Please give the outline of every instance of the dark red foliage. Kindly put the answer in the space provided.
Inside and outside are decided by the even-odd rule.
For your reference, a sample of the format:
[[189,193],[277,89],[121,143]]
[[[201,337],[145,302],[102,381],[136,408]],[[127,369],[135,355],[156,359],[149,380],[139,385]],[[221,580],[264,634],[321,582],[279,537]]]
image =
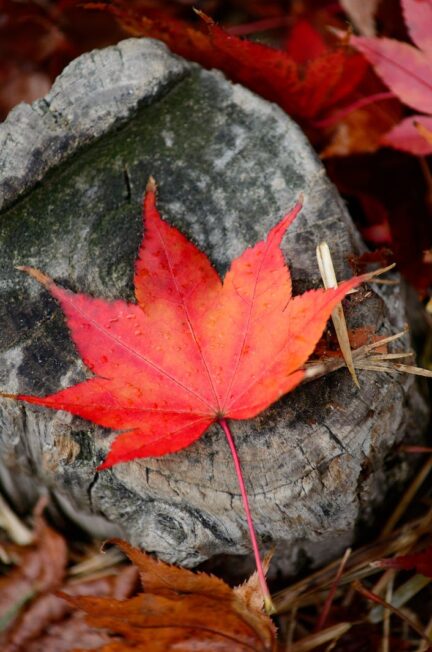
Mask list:
[[397,556],[393,558],[379,561],[375,565],[385,568],[391,568],[401,570],[414,570],[418,573],[428,577],[432,578],[432,546],[430,546],[425,549],[416,553],[405,555]]

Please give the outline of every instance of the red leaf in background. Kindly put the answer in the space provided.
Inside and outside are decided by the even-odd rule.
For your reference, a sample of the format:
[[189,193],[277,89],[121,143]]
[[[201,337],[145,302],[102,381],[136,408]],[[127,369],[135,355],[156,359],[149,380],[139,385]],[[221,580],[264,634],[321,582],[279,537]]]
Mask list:
[[0,0],[0,120],[4,119],[9,111],[18,103],[22,101],[31,102],[47,93],[53,81],[69,61],[85,51],[117,42],[122,37],[122,33],[112,16],[95,11],[91,16],[75,3],[70,9],[67,2],[43,2]]
[[374,565],[379,567],[396,569],[401,570],[414,570],[419,574],[432,578],[432,546],[431,546],[420,552],[412,554],[399,556],[389,559],[381,560],[374,563]]
[[432,4],[431,0],[401,0],[401,3],[405,21],[407,27],[411,38],[418,48],[432,58]]
[[425,127],[428,131],[432,132],[432,116],[415,115],[404,119],[389,132],[382,137],[382,144],[391,146],[400,150],[409,152],[418,156],[426,156],[432,154],[432,144],[428,139],[423,136],[419,130],[418,125]]
[[432,2],[428,0],[401,0],[406,24],[411,37],[417,47],[393,39],[383,38],[372,38],[352,36],[350,42],[367,58],[383,81],[404,104],[413,109],[429,115],[416,115],[408,118],[388,132],[383,139],[383,144],[418,155],[427,155],[432,153],[432,144],[416,127],[416,123],[420,123],[430,130],[432,123],[432,76]]
[[[401,119],[401,107],[398,101],[394,99],[388,99],[384,101],[371,102],[361,107],[362,100],[357,101],[349,107],[336,112],[323,123],[316,125],[321,128],[325,126],[325,122],[333,127],[331,131],[331,139],[321,152],[321,157],[325,159],[332,157],[345,157],[356,154],[373,153],[382,147],[383,136]],[[368,97],[377,97],[377,93]],[[353,108],[359,104],[359,108]],[[352,106],[353,110],[349,110]]]
[[361,234],[365,240],[379,246],[391,244],[392,240],[391,228],[390,228],[388,211],[382,202],[371,195],[359,192],[357,196],[364,212],[368,217],[368,226],[364,227],[360,227]]
[[[371,155],[354,156],[343,158],[327,159],[327,171],[349,204],[350,211],[360,229],[381,224],[385,229],[379,229],[378,236],[391,234],[391,248],[399,268],[409,283],[419,290],[422,296],[427,295],[427,291],[432,282],[432,264],[423,261],[423,252],[432,246],[432,205],[426,200],[428,189],[427,182],[422,172],[421,162],[416,158],[385,148]],[[366,196],[372,197],[375,201],[363,201]],[[386,214],[389,225],[389,231],[385,228]],[[374,235],[373,231],[368,234],[373,240]]]
[[58,13],[55,8],[44,8],[30,2],[17,3],[10,0],[0,0],[0,119],[20,101],[32,102],[46,94],[49,90],[53,79],[76,53],[69,41],[57,23]]
[[325,54],[328,48],[322,36],[311,24],[308,20],[301,18],[295,23],[290,32],[285,44],[285,52],[297,63],[303,65],[307,64],[310,60],[315,59]]
[[372,38],[352,36],[350,41],[369,61],[387,86],[406,104],[416,110],[427,113],[432,113],[432,62],[426,54],[409,44],[386,38]]
[[[116,16],[121,26],[135,36],[148,36],[160,39],[174,52],[209,68],[218,68],[234,81],[239,82],[267,99],[275,102],[301,122],[305,122],[322,114],[350,93],[360,82],[366,70],[366,63],[362,57],[348,53],[343,46],[323,50],[322,54],[308,62],[304,68],[286,52],[228,34],[210,18],[200,13],[206,24],[206,29],[193,27],[185,21],[161,16],[157,18],[129,8],[125,3],[119,0],[110,4],[100,3],[86,3],[86,7],[108,11]],[[315,52],[318,40],[316,34],[312,48]]]

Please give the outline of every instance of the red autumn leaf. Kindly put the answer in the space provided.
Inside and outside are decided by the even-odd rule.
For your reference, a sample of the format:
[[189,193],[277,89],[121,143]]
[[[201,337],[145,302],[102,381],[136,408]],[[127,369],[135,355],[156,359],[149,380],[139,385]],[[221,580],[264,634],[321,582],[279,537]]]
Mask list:
[[55,7],[42,7],[33,2],[14,2],[10,0],[0,0],[0,121],[17,104],[22,101],[31,102],[45,95],[49,90],[53,79],[76,53],[58,23],[58,13]]
[[287,52],[229,34],[202,12],[198,12],[205,24],[201,30],[185,21],[160,15],[156,17],[133,9],[120,0],[109,3],[86,3],[85,7],[105,10],[115,15],[123,28],[134,36],[147,36],[161,39],[175,53],[197,62],[207,68],[218,68],[234,81],[239,82],[264,97],[279,104],[283,109],[303,123],[322,114],[352,92],[362,79],[366,69],[366,61],[358,55],[348,54],[345,48],[341,46],[334,49],[325,48],[323,52],[309,61],[306,66],[301,65]]
[[22,268],[47,287],[62,306],[75,344],[84,362],[95,375],[91,379],[44,398],[19,394],[18,399],[56,409],[62,409],[109,428],[125,431],[116,438],[106,459],[99,469],[140,457],[159,456],[179,450],[195,441],[217,420],[252,418],[300,383],[304,376],[302,366],[312,352],[334,307],[362,278],[354,278],[331,290],[313,290],[291,299],[291,279],[279,246],[286,230],[301,208],[300,203],[270,231],[266,240],[245,251],[231,266],[222,283],[206,256],[174,228],[161,219],[156,207],[154,188],[151,183],[145,199],[144,212],[146,236],[141,247],[135,269],[135,290],[138,304],[129,304],[121,300],[110,302],[74,293],[60,287],[38,270]]
[[416,110],[432,114],[432,85],[431,81],[432,63],[425,54],[412,45],[387,38],[370,38],[351,36],[351,42],[368,59],[384,82],[404,103]]
[[428,0],[401,0],[407,27],[411,37],[417,47],[390,38],[373,38],[352,36],[350,42],[367,58],[383,81],[400,100],[409,107],[426,115],[409,116],[385,135],[382,143],[418,155],[427,155],[432,153],[432,142],[426,138],[417,127],[417,123],[430,130],[432,123],[432,2]]
[[112,598],[73,596],[63,593],[64,599],[71,605],[86,612],[88,623],[95,627],[101,627],[112,633],[111,641],[97,648],[101,652],[144,650],[148,652],[167,652],[171,650],[212,650],[220,652],[270,652],[276,649],[275,629],[271,620],[255,603],[260,601],[258,584],[254,575],[246,585],[232,589],[221,580],[213,576],[174,567],[154,559],[123,541],[115,540],[118,546],[138,568],[144,592],[128,600],[116,600]]
[[427,131],[432,132],[432,116],[415,115],[404,119],[382,138],[382,143],[404,151],[408,151],[413,154],[420,156],[429,156],[432,152],[432,144],[430,140],[422,134],[421,129],[423,126]]
[[402,570],[414,570],[419,574],[432,578],[432,546],[429,547],[419,552],[407,555],[397,556],[393,558],[378,561],[374,563],[375,566]]
[[358,154],[373,153],[382,147],[384,137],[400,120],[402,112],[402,107],[396,99],[390,99],[376,101],[378,97],[382,98],[389,93],[375,93],[365,97],[363,103],[362,99],[355,101],[349,106],[337,111],[322,121],[318,122],[317,126],[321,128],[332,127],[330,142],[326,146],[321,153],[321,158],[342,157]]
[[251,419],[300,383],[306,374],[302,367],[312,352],[333,309],[349,290],[363,281],[363,276],[343,282],[338,288],[313,290],[292,299],[290,275],[279,246],[286,230],[301,209],[300,202],[271,230],[266,240],[247,250],[234,261],[222,282],[207,257],[174,228],[161,219],[155,204],[155,185],[151,179],[144,202],[145,236],[135,267],[135,292],[138,304],[129,304],[121,300],[110,302],[73,293],[58,286],[47,276],[32,268],[20,267],[46,287],[62,306],[75,344],[84,362],[94,374],[93,378],[44,398],[19,394],[9,397],[72,413],[106,427],[123,431],[113,442],[109,454],[98,470],[138,458],[160,456],[183,449],[202,436],[212,423],[218,422],[224,430],[232,452],[244,504],[259,576],[267,606],[272,607],[261,563],[239,460],[226,419]]
[[432,57],[432,4],[431,0],[401,0],[402,8],[406,24],[411,38],[418,48],[431,57]]
[[322,36],[312,25],[308,20],[301,18],[295,23],[290,32],[285,44],[285,52],[298,64],[305,65],[311,60],[315,59],[325,54],[327,50],[327,46]]

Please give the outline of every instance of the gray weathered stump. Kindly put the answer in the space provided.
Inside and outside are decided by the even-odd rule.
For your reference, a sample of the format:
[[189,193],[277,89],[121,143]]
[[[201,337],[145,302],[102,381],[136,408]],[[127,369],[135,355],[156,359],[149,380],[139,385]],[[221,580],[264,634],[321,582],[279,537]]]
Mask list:
[[[84,379],[88,374],[72,345],[59,307],[43,288],[13,268],[21,263],[44,270],[63,285],[101,297],[132,299],[132,270],[142,231],[140,204],[149,174],[158,180],[161,213],[206,251],[222,275],[233,257],[264,236],[303,192],[305,208],[285,239],[283,248],[292,269],[295,292],[320,285],[314,246],[324,238],[330,243],[341,279],[352,275],[346,258],[362,246],[342,202],[301,131],[279,108],[226,81],[219,72],[207,72],[170,54],[163,45],[155,41],[130,39],[114,47],[81,56],[64,71],[47,97],[31,105],[18,105],[0,129],[0,390],[45,395]],[[425,409],[412,378],[360,373],[361,391],[356,389],[345,369],[293,392],[254,420],[231,424],[243,464],[257,530],[264,543],[276,543],[278,558],[291,568],[299,558],[321,561],[334,555],[352,541],[359,518],[368,520],[374,507],[382,501],[391,484],[404,478],[409,470],[391,453],[415,420],[417,433],[424,423]],[[57,507],[92,533],[101,536],[116,533],[172,562],[194,565],[217,554],[244,554],[249,552],[249,539],[235,474],[225,439],[218,427],[212,427],[199,442],[179,453],[164,458],[135,461],[96,475],[95,468],[107,452],[113,434],[70,415],[2,400],[0,413],[1,483],[14,505],[21,510],[29,508],[39,494],[48,491]],[[370,326],[385,335],[400,329],[405,321],[404,307],[398,287],[378,291],[376,285],[347,307],[352,326]]]

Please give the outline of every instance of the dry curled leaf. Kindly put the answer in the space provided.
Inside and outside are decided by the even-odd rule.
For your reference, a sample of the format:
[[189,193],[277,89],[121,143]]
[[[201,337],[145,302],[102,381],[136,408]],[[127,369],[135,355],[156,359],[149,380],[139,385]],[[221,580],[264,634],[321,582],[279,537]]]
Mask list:
[[5,544],[4,547],[13,563],[12,569],[6,574],[0,577],[0,641],[1,649],[5,650],[12,630],[16,627],[25,607],[40,596],[44,596],[51,591],[60,587],[63,581],[66,570],[67,556],[67,548],[66,543],[62,536],[56,532],[45,523],[41,516],[36,515],[35,541],[27,546],[19,546],[15,544]]
[[[260,609],[255,607],[249,592],[232,589],[221,580],[213,576],[178,568],[156,560],[123,541],[115,540],[116,544],[138,568],[144,592],[133,598],[121,601],[110,598],[79,597],[62,594],[68,603],[78,609],[83,609],[87,615],[87,622],[92,626],[110,631],[110,641],[97,648],[101,652],[126,652],[130,651],[161,652],[192,652],[197,650],[221,652],[270,652],[276,649],[275,628],[270,618]],[[259,589],[257,584],[255,588],[259,597]]]

